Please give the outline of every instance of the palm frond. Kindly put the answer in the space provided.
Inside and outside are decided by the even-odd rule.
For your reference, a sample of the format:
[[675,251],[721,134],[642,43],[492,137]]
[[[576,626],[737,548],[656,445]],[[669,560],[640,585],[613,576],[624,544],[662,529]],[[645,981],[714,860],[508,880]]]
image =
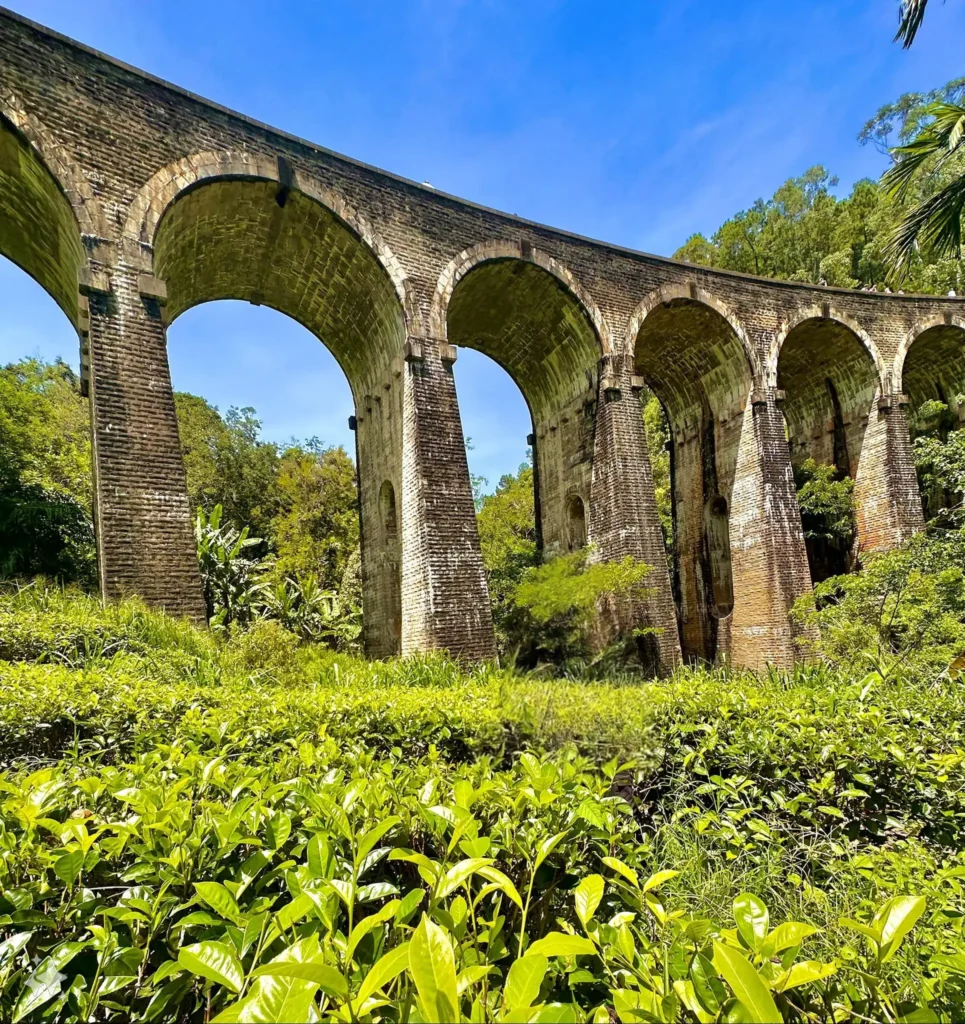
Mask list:
[[894,264],[899,276],[904,272],[911,257],[918,248],[925,246],[938,253],[949,255],[958,255],[962,241],[962,217],[965,210],[965,174],[911,210],[901,223],[890,240],[886,249],[886,255]]
[[900,25],[894,41],[901,41],[904,48],[910,48],[923,20],[928,0],[902,0],[899,10]]
[[933,119],[912,142],[894,148],[890,151],[897,162],[882,176],[882,185],[889,194],[903,200],[918,170],[932,157],[937,157],[936,169],[963,144],[965,137],[965,107],[951,103],[937,102],[927,106],[926,111]]

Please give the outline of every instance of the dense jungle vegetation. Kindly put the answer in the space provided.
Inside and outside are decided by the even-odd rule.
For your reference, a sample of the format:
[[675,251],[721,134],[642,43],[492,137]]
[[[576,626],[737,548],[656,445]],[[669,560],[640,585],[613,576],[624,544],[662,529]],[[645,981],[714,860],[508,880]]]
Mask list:
[[[647,587],[648,566],[597,564],[579,551],[544,560],[535,532],[532,465],[489,486],[476,480],[479,532],[500,644],[501,665],[460,666],[440,656],[367,663],[360,659],[359,541],[354,464],[344,451],[315,441],[265,442],[254,409],[217,410],[196,395],[177,394],[176,403],[211,628],[203,630],[129,602],[105,608],[96,600],[88,413],[69,367],[26,359],[0,369],[0,1020],[18,1021],[538,1021],[543,1022],[938,1021],[965,1015],[965,520],[965,438],[947,404],[917,410],[914,446],[929,529],[903,547],[821,582],[793,613],[812,628],[798,668],[754,674],[708,665],[655,681],[641,673],[630,644],[600,650],[590,636],[599,599]],[[902,97],[867,123],[861,141],[894,148],[904,178],[859,183],[842,199],[825,169],[813,168],[706,237],[694,235],[676,256],[710,265],[836,285],[945,292],[963,287],[957,240],[932,225],[961,175],[960,130],[941,135],[965,90],[961,79],[929,94]],[[799,470],[798,491],[806,537],[849,549],[855,536],[851,481],[831,467],[808,463]],[[641,401],[671,568],[673,531],[669,434],[658,400]],[[926,4],[904,4],[909,40]]]

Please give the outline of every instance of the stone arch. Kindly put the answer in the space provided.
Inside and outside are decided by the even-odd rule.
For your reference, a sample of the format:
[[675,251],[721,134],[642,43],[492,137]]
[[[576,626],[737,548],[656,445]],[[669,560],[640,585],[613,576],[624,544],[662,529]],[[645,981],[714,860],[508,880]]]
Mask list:
[[892,367],[892,377],[894,392],[908,394],[910,416],[913,420],[919,406],[930,397],[948,402],[953,397],[952,388],[965,392],[965,317],[947,314],[921,320],[905,335],[896,352]]
[[885,382],[888,367],[877,345],[867,332],[848,314],[828,305],[814,305],[783,321],[773,340],[768,353],[766,369],[766,381],[769,386],[777,386],[778,366],[781,351],[789,335],[806,322],[811,321],[827,320],[835,322],[849,329],[865,348],[872,359],[881,381]]
[[[772,380],[783,396],[782,407],[792,467],[796,475],[809,459],[821,466],[832,466],[838,479],[851,478],[855,483],[856,523],[860,535],[867,532],[868,510],[877,506],[882,469],[874,455],[869,462],[865,455],[880,449],[878,399],[888,386],[886,371],[877,346],[855,321],[826,307],[807,309],[782,326],[772,345]],[[853,546],[846,536],[823,537],[820,530],[806,530],[805,543],[812,582],[847,572],[852,567]]]
[[432,336],[441,339],[447,338],[447,314],[452,295],[460,280],[481,263],[497,260],[523,260],[533,263],[558,279],[561,285],[577,299],[594,328],[604,354],[609,351],[610,333],[599,307],[570,270],[551,256],[522,242],[491,241],[469,247],[454,257],[440,275],[431,305],[429,328]]
[[566,496],[571,490],[590,493],[599,367],[609,335],[601,312],[571,272],[555,259],[523,243],[487,242],[462,251],[441,273],[430,310],[431,332],[441,341],[480,351],[501,366],[516,384],[528,405],[533,426],[534,484],[538,535],[546,552],[567,550]]
[[36,115],[27,112],[16,93],[0,93],[0,121],[6,121],[28,142],[56,182],[71,206],[81,235],[93,237],[105,234],[101,207],[88,180],[77,163]]
[[[142,196],[135,200],[125,230],[140,222],[139,232],[152,232],[140,245],[151,253],[153,271],[167,283],[169,322],[194,305],[215,299],[239,299],[270,306],[300,322],[325,344],[345,371],[359,405],[368,380],[386,374],[388,365],[401,353],[407,332],[404,277],[394,276],[356,227],[339,214],[347,209],[316,189],[303,190],[296,175],[296,187],[287,192],[262,157],[239,163],[198,164],[193,182],[187,175],[175,176],[145,206]],[[139,221],[134,216],[135,208],[143,212]]]
[[644,299],[631,318],[625,342],[636,372],[660,401],[670,424],[675,581],[683,651],[686,657],[710,661],[729,655],[730,617],[733,609],[735,584],[732,569],[730,520],[741,455],[749,447],[742,443],[750,394],[759,376],[757,355],[736,315],[714,296],[692,286],[665,286]]
[[639,334],[645,320],[657,308],[677,301],[698,303],[713,310],[728,324],[744,349],[755,380],[760,376],[757,351],[741,321],[733,309],[715,295],[692,284],[667,284],[651,292],[636,308],[630,318],[624,339],[624,351],[634,353]]
[[[278,158],[245,150],[200,152],[186,156],[158,170],[142,187],[128,207],[122,237],[146,257],[144,269],[151,270],[150,257],[159,223],[167,210],[182,194],[205,184],[220,180],[247,179],[271,182],[282,188]],[[308,196],[327,209],[361,240],[381,265],[391,281],[408,318],[412,311],[406,275],[394,253],[370,224],[341,197],[301,170],[294,170],[289,188]]]
[[78,327],[78,274],[87,264],[78,212],[60,176],[64,169],[50,145],[40,148],[33,140],[45,141],[33,120],[4,104],[0,109],[0,252],[28,274],[54,299],[74,326]]
[[354,396],[363,562],[362,577],[366,648],[376,657],[399,651],[401,623],[401,541],[387,537],[380,520],[380,489],[384,480],[401,481],[403,383],[396,374],[407,336],[403,278],[393,276],[355,227],[329,204],[300,187],[308,183],[296,174],[289,188],[261,157],[233,164],[219,159],[162,183],[149,202],[139,197],[128,221],[127,252],[137,245],[166,287],[165,319],[170,323],[191,307],[222,298],[269,306],[299,322],[328,348],[346,375]]
[[785,393],[783,411],[789,435],[792,464],[796,466],[810,456],[820,463],[835,464],[842,473],[855,477],[868,418],[876,398],[884,390],[885,368],[878,348],[864,330],[848,316],[823,308],[813,308],[784,323],[775,338],[769,358],[769,374],[774,385]]

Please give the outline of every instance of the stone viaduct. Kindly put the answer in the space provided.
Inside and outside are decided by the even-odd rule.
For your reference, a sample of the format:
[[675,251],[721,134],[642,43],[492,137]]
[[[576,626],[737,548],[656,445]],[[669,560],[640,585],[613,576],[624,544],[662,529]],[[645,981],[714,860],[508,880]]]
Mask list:
[[[923,525],[905,407],[965,391],[965,307],[954,299],[861,293],[710,271],[572,235],[449,196],[272,129],[136,70],[0,8],[0,252],[38,280],[77,328],[93,424],[98,570],[105,599],[132,593],[176,613],[201,618],[203,611],[166,349],[165,327],[194,304],[231,297],[274,307],[308,328],[335,355],[353,391],[362,528],[365,640],[371,656],[439,648],[470,658],[492,656],[494,640],[452,369],[460,345],[481,350],[506,368],[532,412],[539,529],[546,552],[591,543],[598,558],[634,556],[654,565],[652,594],[643,604],[612,611],[618,625],[654,625],[653,655],[664,668],[683,657],[729,657],[736,664],[789,663],[796,648],[788,608],[812,584],[791,467],[811,455],[850,474],[855,481],[860,551],[892,546]],[[644,386],[659,396],[671,424],[677,593],[667,571],[639,400]]]

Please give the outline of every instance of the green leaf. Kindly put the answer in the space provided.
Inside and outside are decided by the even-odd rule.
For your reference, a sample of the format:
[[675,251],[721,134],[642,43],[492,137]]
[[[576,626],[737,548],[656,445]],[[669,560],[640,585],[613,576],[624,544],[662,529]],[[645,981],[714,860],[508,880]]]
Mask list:
[[931,963],[948,968],[958,974],[965,975],[965,954],[942,954],[931,957]]
[[717,1015],[727,998],[727,994],[723,985],[719,980],[713,965],[708,958],[699,952],[691,966],[690,977],[694,985],[694,989],[701,1004],[706,1011],[713,1016]]
[[[318,987],[317,981],[272,974],[255,977],[246,998],[228,1007],[213,1020],[211,1024],[233,1024],[238,1021],[250,1024],[307,1024],[317,1018],[313,999]],[[319,960],[320,950],[317,935],[312,935],[289,946],[271,961],[269,967],[284,963],[307,963]]]
[[764,941],[769,927],[769,915],[766,905],[756,896],[746,892],[739,895],[735,900],[733,906],[734,916],[741,936],[749,948],[757,952]]
[[487,866],[479,869],[477,873],[483,878],[497,886],[502,891],[521,909],[523,905],[522,900],[516,888],[510,879],[502,872],[491,866]]
[[360,903],[364,903],[394,895],[398,893],[398,888],[391,883],[383,881],[360,886],[356,892],[356,901]]
[[630,882],[634,887],[639,888],[639,879],[637,873],[622,861],[615,857],[607,856],[602,859],[603,863],[620,874]]
[[193,885],[199,897],[217,914],[233,923],[240,924],[242,919],[242,914],[235,899],[225,886],[216,882],[200,882]]
[[350,962],[359,943],[368,933],[395,915],[401,901],[395,900],[387,904],[376,913],[364,918],[354,926],[347,943],[345,955],[346,961]]
[[493,862],[491,858],[468,858],[458,863],[449,870],[442,880],[436,894],[436,899],[443,899],[481,869],[490,866]]
[[214,941],[205,941],[181,948],[178,955],[178,962],[189,972],[222,985],[237,993],[241,990],[244,979],[243,969],[233,950],[223,943]]
[[767,987],[752,965],[740,952],[715,941],[713,945],[714,949],[713,962],[717,970],[724,978],[737,999],[747,1011],[747,1021],[757,1024],[773,1024],[783,1019]]
[[49,957],[44,959],[26,981],[14,1007],[11,1019],[15,1024],[59,994],[66,976],[58,971],[56,966]]
[[424,913],[419,925],[415,930],[409,944],[409,970],[417,989],[422,1016],[428,1022],[446,1022],[459,1020],[457,982],[453,947],[447,934]]
[[821,980],[834,974],[838,968],[833,963],[829,964],[816,961],[802,961],[792,965],[789,969],[779,976],[772,986],[775,991],[784,992],[802,985]]
[[333,967],[320,961],[300,962],[293,960],[279,961],[275,960],[256,969],[251,974],[251,978],[264,977],[271,977],[293,979],[311,982],[323,991],[340,999],[347,999],[349,993],[348,986],[342,974]]
[[533,869],[534,873],[551,854],[568,833],[567,829],[543,840],[538,847]]
[[645,893],[660,886],[665,882],[677,876],[681,873],[675,870],[663,870],[652,875],[643,886],[643,892]]
[[771,957],[790,947],[799,945],[805,939],[820,930],[813,926],[799,922],[784,922],[773,929],[762,944],[759,951],[762,957],[767,958]]
[[541,985],[548,967],[548,961],[545,955],[530,954],[515,961],[509,971],[503,993],[506,1013],[517,1014],[528,1009],[537,999]]
[[582,1014],[578,1017],[576,1008],[570,1003],[549,1003],[542,1006],[536,1015],[530,1018],[530,1024],[576,1024],[577,1020],[583,1020]]
[[391,815],[372,828],[359,839],[357,854],[357,862],[362,860],[370,853],[380,839],[400,822],[401,818],[396,815]]
[[872,925],[880,932],[881,938],[880,962],[885,963],[893,957],[900,947],[905,937],[925,910],[926,902],[924,897],[898,896],[889,900],[877,910]]
[[354,1001],[356,1005],[361,1005],[377,991],[385,987],[409,966],[409,943],[403,943],[383,955],[370,970],[363,981],[358,994]]
[[596,873],[585,877],[580,883],[575,891],[574,897],[577,916],[585,928],[595,913],[602,899],[604,892],[604,878]]
[[583,937],[560,932],[550,932],[545,936],[531,944],[526,951],[526,956],[535,956],[539,955],[547,957],[596,954],[597,950],[592,941]]
[[82,850],[78,849],[63,854],[54,862],[54,872],[66,885],[72,886],[79,875],[83,867],[85,856]]
[[881,936],[878,930],[855,920],[841,916],[839,919],[839,925],[859,932],[867,937],[877,949],[881,944]]

